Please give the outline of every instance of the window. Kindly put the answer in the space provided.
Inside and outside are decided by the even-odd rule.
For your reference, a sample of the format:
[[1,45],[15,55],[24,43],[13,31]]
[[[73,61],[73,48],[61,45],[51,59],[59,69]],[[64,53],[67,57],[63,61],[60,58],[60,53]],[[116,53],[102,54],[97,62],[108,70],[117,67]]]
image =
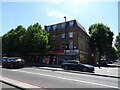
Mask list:
[[65,38],[65,33],[63,33],[62,35],[61,33],[61,38]]
[[[53,50],[55,50],[55,46],[53,46]],[[55,44],[54,43],[54,45],[55,45]]]
[[72,38],[73,36],[73,32],[69,32],[69,37]]
[[72,45],[73,45],[73,44],[72,40],[69,44]]
[[55,35],[52,35],[52,40],[55,40]]
[[73,42],[71,42],[73,41],[69,42],[69,49],[73,49]]
[[69,24],[70,27],[72,27],[74,23],[74,21],[70,21]]
[[47,29],[48,33],[50,30],[50,26],[48,26]]
[[53,28],[53,30],[56,30],[57,25],[54,25]]
[[61,49],[64,49],[65,48],[65,44],[63,44],[65,43],[61,44]]
[[65,26],[65,23],[62,23],[62,27],[64,30]]

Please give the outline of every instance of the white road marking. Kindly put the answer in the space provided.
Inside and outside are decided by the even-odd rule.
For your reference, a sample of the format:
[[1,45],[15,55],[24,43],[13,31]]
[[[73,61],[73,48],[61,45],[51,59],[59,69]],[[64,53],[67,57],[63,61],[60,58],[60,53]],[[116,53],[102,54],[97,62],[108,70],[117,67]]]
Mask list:
[[106,71],[109,72],[111,70],[109,69]]
[[[99,83],[86,81],[73,79],[61,77],[49,75],[37,73],[30,72],[26,71],[21,71],[21,70],[18,72],[22,72],[30,74],[40,75],[50,77],[62,79],[67,80],[78,82],[87,83],[88,84],[92,84],[96,85],[103,86],[111,88],[119,88],[116,86],[112,86]],[[13,71],[12,69],[11,71]]]
[[23,88],[41,88],[30,84],[19,81],[8,78],[0,76],[0,80],[7,82],[11,84],[16,85]]

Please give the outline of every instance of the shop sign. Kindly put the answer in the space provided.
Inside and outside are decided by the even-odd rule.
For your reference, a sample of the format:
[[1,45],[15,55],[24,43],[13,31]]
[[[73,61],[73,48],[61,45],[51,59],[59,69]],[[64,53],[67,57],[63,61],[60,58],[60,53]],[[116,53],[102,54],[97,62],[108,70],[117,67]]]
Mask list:
[[64,50],[53,50],[52,53],[64,53]]
[[66,52],[68,52],[79,53],[79,50],[66,50]]
[[66,54],[69,55],[74,55],[79,54],[79,50],[66,50]]

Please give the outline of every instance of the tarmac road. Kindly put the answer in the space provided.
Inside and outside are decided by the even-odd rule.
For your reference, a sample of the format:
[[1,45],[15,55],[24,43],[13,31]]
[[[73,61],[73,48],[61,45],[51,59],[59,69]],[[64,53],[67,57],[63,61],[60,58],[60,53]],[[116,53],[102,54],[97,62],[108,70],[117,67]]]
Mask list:
[[[76,88],[93,88],[91,89],[95,88],[99,89],[100,88],[106,88],[104,89],[108,90],[108,88],[112,90],[116,89],[117,90],[118,88],[118,78],[105,77],[101,76],[89,75],[85,74],[81,74],[66,72],[58,71],[48,70],[33,68],[24,68],[22,69],[2,69],[2,75],[4,78],[5,79],[10,78],[8,79],[12,79],[14,83],[17,82],[29,84],[32,85],[30,88],[33,86],[34,88],[36,85],[36,88],[73,88],[73,90]],[[23,87],[27,87],[25,86],[27,85],[23,84]]]

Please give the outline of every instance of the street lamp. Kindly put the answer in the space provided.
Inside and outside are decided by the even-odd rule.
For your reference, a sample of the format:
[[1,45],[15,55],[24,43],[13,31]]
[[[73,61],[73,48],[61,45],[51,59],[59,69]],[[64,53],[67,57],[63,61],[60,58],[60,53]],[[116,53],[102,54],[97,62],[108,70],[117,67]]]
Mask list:
[[65,61],[66,59],[66,16],[64,16],[65,20]]

